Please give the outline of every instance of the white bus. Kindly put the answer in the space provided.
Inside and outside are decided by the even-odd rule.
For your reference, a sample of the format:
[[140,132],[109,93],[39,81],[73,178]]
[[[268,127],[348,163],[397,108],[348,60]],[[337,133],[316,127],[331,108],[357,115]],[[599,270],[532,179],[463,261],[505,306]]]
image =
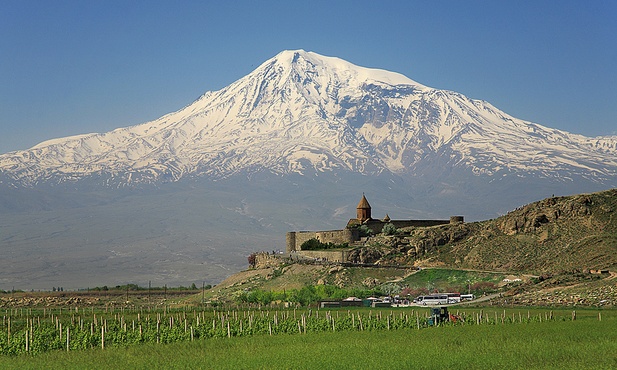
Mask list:
[[475,299],[475,298],[474,294],[464,294],[460,296],[460,299],[463,301],[467,300],[471,300]]
[[459,293],[443,293],[448,296],[448,303],[460,303],[462,299],[461,294]]
[[433,294],[435,295],[418,296],[414,301],[415,303],[425,305],[439,305],[448,304],[449,300],[447,295],[445,294]]

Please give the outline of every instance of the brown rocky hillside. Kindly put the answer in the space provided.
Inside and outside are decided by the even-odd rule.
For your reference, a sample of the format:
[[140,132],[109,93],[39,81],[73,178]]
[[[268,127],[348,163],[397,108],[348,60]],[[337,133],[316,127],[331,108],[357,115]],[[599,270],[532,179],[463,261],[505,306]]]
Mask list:
[[[523,282],[511,286],[505,283],[499,284],[501,295],[497,303],[527,305],[614,306],[617,302],[617,189],[602,192],[563,197],[553,197],[521,207],[499,218],[480,222],[453,224],[423,228],[400,228],[395,235],[377,235],[369,238],[363,247],[355,247],[349,258],[364,263],[380,265],[380,268],[351,265],[294,263],[283,257],[268,256],[254,268],[235,274],[219,284],[206,295],[208,300],[230,301],[239,294],[257,289],[268,291],[281,291],[301,288],[307,285],[333,285],[343,288],[370,288],[396,283],[400,287],[426,287],[426,280],[412,281],[410,277],[418,272],[435,271],[446,271],[446,275],[462,271],[468,275],[466,279],[483,280],[478,274],[491,274],[494,282],[509,276],[523,278]],[[610,270],[608,274],[589,274],[589,270]],[[532,276],[543,276],[539,279],[528,279]]]
[[406,235],[391,237],[381,242],[375,237],[375,245],[391,243],[391,249],[387,252],[382,249],[381,262],[393,261],[413,263],[417,265],[444,265],[456,268],[525,272],[539,275],[596,269],[617,269],[617,188],[603,192],[563,197],[553,197],[521,207],[497,219],[480,222],[424,228],[402,230]]

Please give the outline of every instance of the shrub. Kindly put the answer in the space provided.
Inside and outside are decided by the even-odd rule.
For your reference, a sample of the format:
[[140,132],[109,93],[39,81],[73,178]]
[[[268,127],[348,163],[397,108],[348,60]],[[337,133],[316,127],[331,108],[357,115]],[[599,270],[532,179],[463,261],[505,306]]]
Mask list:
[[312,238],[302,243],[301,248],[301,250],[313,250],[322,249],[322,245],[324,244],[315,238]]
[[362,225],[358,228],[360,232],[360,236],[364,237],[369,236],[370,236],[373,234],[373,230],[371,229],[366,225]]
[[248,263],[250,268],[254,268],[256,264],[256,253],[253,253],[248,256]]
[[382,232],[385,235],[393,235],[397,233],[397,229],[392,223],[388,223],[383,227]]
[[301,248],[301,250],[319,250],[328,249],[345,248],[349,247],[348,243],[337,244],[329,242],[327,243],[323,243],[316,239],[316,238],[312,238],[302,243]]

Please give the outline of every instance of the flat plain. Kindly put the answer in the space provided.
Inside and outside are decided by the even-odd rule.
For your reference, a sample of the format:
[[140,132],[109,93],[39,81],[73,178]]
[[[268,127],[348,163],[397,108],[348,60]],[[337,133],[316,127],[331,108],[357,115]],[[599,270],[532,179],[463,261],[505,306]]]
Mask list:
[[[82,350],[53,350],[42,353],[0,356],[0,367],[9,369],[84,368],[97,369],[101,368],[232,369],[394,368],[523,369],[609,369],[617,367],[617,310],[572,310],[520,308],[480,308],[457,313],[468,318],[462,322],[433,326],[390,328],[376,324],[372,327],[365,322],[364,330],[358,330],[357,321],[354,328],[336,326],[335,331],[329,329],[291,333],[258,334],[242,336],[219,336],[164,344],[152,343],[109,345],[102,349],[98,346]],[[342,323],[347,316],[378,318],[412,316],[412,310],[338,309],[319,312],[322,318],[328,317]],[[282,326],[284,314],[289,318],[295,313],[298,320],[310,311],[258,311],[272,320],[276,313]],[[247,317],[245,311],[222,311],[217,314],[231,318]],[[108,320],[119,317],[119,312],[108,313]],[[425,318],[429,309],[415,309]],[[168,316],[181,317],[180,311],[176,311]],[[161,322],[169,323],[161,311]],[[70,319],[74,314],[65,313],[64,319]],[[217,313],[211,311],[209,318],[216,318]]]

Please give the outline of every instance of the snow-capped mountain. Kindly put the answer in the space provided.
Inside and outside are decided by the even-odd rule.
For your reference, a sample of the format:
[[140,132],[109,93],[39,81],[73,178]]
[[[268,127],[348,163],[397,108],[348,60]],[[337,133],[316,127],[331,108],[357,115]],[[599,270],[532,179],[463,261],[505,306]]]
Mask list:
[[176,181],[184,177],[226,178],[238,173],[266,171],[276,174],[347,171],[368,174],[388,172],[401,175],[417,175],[422,168],[438,163],[442,166],[463,169],[475,175],[558,178],[565,180],[582,177],[594,182],[614,184],[617,177],[617,136],[588,138],[517,119],[497,109],[487,102],[468,98],[459,93],[430,88],[399,74],[383,70],[363,68],[337,58],[298,50],[284,51],[261,65],[250,74],[219,91],[208,92],[186,107],[150,122],[105,133],[82,135],[46,141],[28,150],[12,152],[0,156],[0,181],[13,186],[33,186],[40,183],[64,183],[89,178],[114,186]]
[[190,105],[150,122],[101,134],[82,135],[45,141],[30,149],[0,155],[0,254],[0,285],[34,290],[59,286],[75,288],[152,281],[158,284],[215,283],[246,266],[246,256],[257,250],[284,249],[285,231],[341,229],[352,216],[362,191],[369,197],[375,217],[412,218],[442,218],[463,214],[468,221],[493,217],[529,202],[551,196],[595,191],[617,186],[617,136],[590,138],[552,129],[512,117],[483,101],[470,99],[458,93],[430,88],[397,73],[360,67],[339,59],[299,50],[280,53],[243,78],[218,91],[206,93]]

